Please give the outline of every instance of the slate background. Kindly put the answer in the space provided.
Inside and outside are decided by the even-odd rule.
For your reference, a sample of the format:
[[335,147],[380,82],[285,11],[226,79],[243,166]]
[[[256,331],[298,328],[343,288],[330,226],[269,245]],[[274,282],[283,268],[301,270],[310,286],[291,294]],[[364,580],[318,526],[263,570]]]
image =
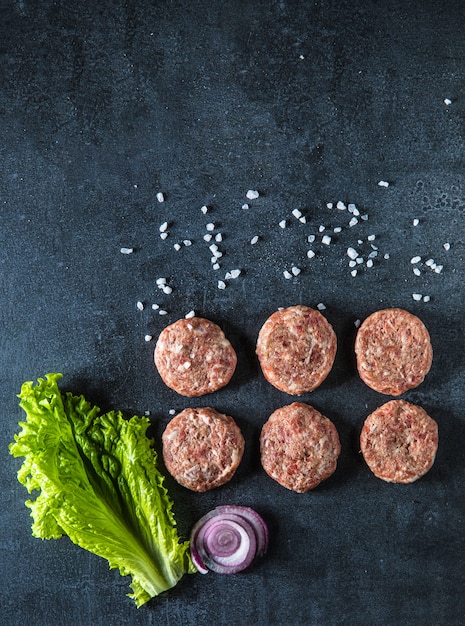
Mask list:
[[[33,2],[0,0],[0,310],[1,478],[0,589],[3,623],[40,626],[137,624],[196,625],[465,624],[464,506],[465,454],[463,323],[464,169],[464,6],[462,2],[224,1]],[[227,486],[205,495],[193,494],[168,480],[182,533],[186,534],[198,517],[217,504],[235,502],[255,507],[270,525],[270,554],[246,573],[231,577],[193,575],[138,611],[127,597],[128,584],[102,560],[63,540],[42,542],[31,537],[25,489],[15,480],[20,461],[8,456],[8,446],[23,416],[15,396],[23,383],[53,371],[63,372],[63,388],[84,393],[104,409],[119,408],[129,415],[150,411],[157,440],[169,418],[169,410],[208,404],[235,417],[247,440],[246,454],[237,475]],[[306,495],[290,493],[264,475],[257,456],[260,427],[274,409],[294,400],[265,383],[254,356],[254,345],[261,323],[279,306],[322,303],[339,337],[339,349],[333,372],[319,389],[303,398],[334,420],[344,447],[335,476]],[[388,399],[366,388],[357,377],[353,355],[354,321],[384,306],[401,306],[419,315],[430,330],[434,348],[434,365],[424,384],[404,397],[423,406],[439,422],[440,444],[435,466],[424,478],[411,486],[389,485],[372,476],[358,453],[358,434],[367,414]],[[238,352],[239,366],[230,386],[210,397],[189,401],[164,387],[151,361],[154,344],[143,339],[191,310],[220,323]],[[380,254],[373,267],[350,277],[346,248],[374,233]],[[222,268],[211,270],[210,253],[202,237],[209,220],[224,234]],[[326,202],[354,202],[370,219],[349,230],[347,212],[326,209]],[[417,254],[445,265],[440,275],[423,268],[420,278],[414,275],[409,259]],[[321,244],[318,226],[344,227],[328,247]],[[237,266],[243,273],[222,292],[216,281]],[[174,292],[166,297],[154,285],[157,276],[169,277]],[[248,211],[241,209],[248,188],[261,191]],[[296,265],[302,269],[300,276],[285,281],[282,271]],[[170,236],[162,242],[157,228],[168,219]],[[194,244],[175,253],[172,245],[187,238]],[[308,222],[301,225],[290,213],[301,208]],[[414,302],[411,293],[429,294],[431,302]],[[169,312],[163,318],[149,307],[154,301]],[[122,256],[120,246],[134,246],[134,255]],[[311,261],[305,254],[311,246],[318,253]],[[142,313],[135,308],[139,299],[148,305]],[[166,194],[165,204],[156,201],[158,190]],[[277,223],[285,217],[290,225],[283,231]],[[305,242],[310,233],[318,235],[314,245]],[[204,203],[211,209],[205,217],[199,210]]]

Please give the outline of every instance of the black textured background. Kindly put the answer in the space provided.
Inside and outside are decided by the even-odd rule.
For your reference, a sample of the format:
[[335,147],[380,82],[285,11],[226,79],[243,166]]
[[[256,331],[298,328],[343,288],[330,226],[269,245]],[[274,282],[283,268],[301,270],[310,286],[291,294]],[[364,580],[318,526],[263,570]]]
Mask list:
[[[463,299],[465,178],[464,149],[465,5],[461,2],[235,0],[229,1],[0,1],[0,316],[1,480],[0,590],[2,623],[40,626],[149,624],[200,625],[465,624],[464,502],[465,458]],[[15,397],[22,383],[51,371],[63,372],[63,388],[85,394],[104,409],[119,408],[128,415],[150,411],[157,442],[171,410],[208,404],[235,417],[248,441],[243,464],[230,484],[207,494],[193,494],[167,479],[182,533],[187,534],[197,518],[217,504],[234,502],[256,507],[271,529],[269,555],[247,572],[233,577],[189,575],[175,588],[138,610],[126,596],[128,584],[102,560],[63,540],[42,542],[31,537],[25,489],[15,480],[20,461],[8,456],[8,446],[23,416]],[[260,427],[274,409],[294,400],[265,383],[254,356],[254,345],[261,323],[278,307],[302,302],[313,307],[322,302],[340,339],[334,370],[319,389],[303,398],[335,421],[343,450],[335,476],[307,495],[289,492],[263,474],[257,454]],[[388,399],[363,386],[356,373],[353,354],[354,321],[385,306],[401,306],[419,315],[431,332],[435,362],[424,384],[404,397],[423,406],[439,423],[440,443],[436,463],[424,478],[411,486],[389,485],[372,476],[358,453],[358,437],[365,415]],[[164,387],[151,361],[154,344],[143,339],[191,310],[220,324],[238,352],[238,369],[229,387],[211,396],[190,401]],[[373,266],[351,277],[345,249],[358,246],[366,258],[371,233],[380,252]],[[204,234],[210,220],[223,235],[221,269],[214,272]],[[325,207],[340,200],[353,203],[370,219],[348,228],[349,213]],[[410,259],[417,254],[445,266],[438,274],[421,265],[421,276],[414,276]],[[326,247],[318,226],[344,228]],[[220,291],[216,282],[234,267],[243,272]],[[169,278],[174,293],[165,296],[154,283],[161,276]],[[260,197],[243,210],[247,189],[259,189]],[[289,281],[282,274],[294,265],[303,270]],[[160,240],[159,225],[167,219],[169,238]],[[172,244],[189,238],[193,244],[176,252]],[[296,207],[308,218],[304,225],[291,216]],[[152,302],[169,311],[164,318],[151,309]],[[413,292],[431,296],[430,302],[412,300]],[[121,246],[135,247],[133,255],[121,255]],[[167,194],[163,205],[155,200],[158,190]]]

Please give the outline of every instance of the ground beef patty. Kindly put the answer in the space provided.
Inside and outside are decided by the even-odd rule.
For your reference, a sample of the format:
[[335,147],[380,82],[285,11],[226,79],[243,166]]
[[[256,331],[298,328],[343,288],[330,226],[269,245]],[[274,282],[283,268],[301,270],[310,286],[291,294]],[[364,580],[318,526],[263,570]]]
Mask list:
[[204,492],[224,484],[232,478],[242,458],[245,444],[241,431],[232,417],[219,413],[211,407],[203,408],[187,408],[172,419],[168,424],[162,436],[163,450],[163,458],[167,469],[177,482],[187,488],[197,492]]
[[432,348],[428,331],[421,320],[416,316],[402,309],[396,308],[391,308],[374,312],[363,322],[358,331],[355,343],[355,349],[359,374],[363,381],[371,388],[381,393],[397,396],[412,388],[417,387],[423,380],[430,369],[432,362]]
[[333,423],[311,406],[300,402],[295,402],[290,405],[277,409],[263,426],[260,438],[261,461],[263,467],[269,476],[288,489],[301,493],[311,490],[334,473],[341,448],[338,433]]
[[420,407],[401,400],[393,400],[376,409],[366,420],[362,429],[360,439],[361,451],[368,466],[377,477],[388,482],[401,483],[412,483],[425,474],[433,466],[438,446],[438,430],[437,423]]
[[337,347],[336,335],[332,327],[319,311],[301,305],[278,310],[269,317],[260,330],[257,342],[256,351],[264,376],[276,388],[289,394],[298,395],[312,391],[320,385],[327,376],[333,365]]
[[165,328],[160,335],[155,348],[154,357],[155,363],[159,373],[166,385],[180,394],[189,397],[201,396],[215,391],[225,386],[230,380],[235,370],[237,362],[236,354],[233,348],[218,325],[208,320],[197,317],[187,319],[181,319]]

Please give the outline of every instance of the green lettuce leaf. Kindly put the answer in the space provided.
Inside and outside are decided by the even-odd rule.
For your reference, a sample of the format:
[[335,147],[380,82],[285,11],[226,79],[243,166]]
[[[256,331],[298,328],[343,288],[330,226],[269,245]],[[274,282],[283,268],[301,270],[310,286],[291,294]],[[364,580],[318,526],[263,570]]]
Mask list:
[[132,598],[139,607],[151,598],[176,585],[184,574],[196,572],[190,557],[188,541],[180,542],[172,509],[173,503],[163,483],[164,478],[157,468],[157,455],[146,435],[149,418],[135,416],[127,420],[118,412],[101,413],[99,408],[86,401],[84,397],[61,393],[57,383],[62,374],[49,374],[35,385],[31,382],[24,383],[18,397],[27,417],[25,422],[20,422],[21,430],[9,448],[13,457],[24,457],[24,462],[18,472],[18,480],[31,492],[39,490],[38,497],[25,503],[31,510],[33,536],[44,539],[58,538],[66,534],[75,544],[108,560],[110,568],[118,568],[121,575],[131,575]]

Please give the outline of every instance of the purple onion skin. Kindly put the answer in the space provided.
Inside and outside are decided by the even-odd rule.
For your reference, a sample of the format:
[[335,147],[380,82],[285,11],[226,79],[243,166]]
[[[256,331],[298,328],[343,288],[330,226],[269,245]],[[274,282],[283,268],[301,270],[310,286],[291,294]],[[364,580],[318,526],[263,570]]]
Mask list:
[[[266,553],[268,545],[268,530],[265,522],[257,512],[249,507],[234,505],[223,505],[217,507],[200,518],[193,528],[191,535],[191,558],[198,571],[205,574],[209,569],[217,573],[226,574],[238,573],[248,568],[256,557],[262,556]],[[249,543],[249,549],[245,555],[241,555],[241,559],[236,562],[232,559],[228,564],[215,561],[215,554],[210,552],[205,536],[213,524],[227,524],[229,520],[239,525],[247,535]],[[218,561],[223,560],[218,555]]]

